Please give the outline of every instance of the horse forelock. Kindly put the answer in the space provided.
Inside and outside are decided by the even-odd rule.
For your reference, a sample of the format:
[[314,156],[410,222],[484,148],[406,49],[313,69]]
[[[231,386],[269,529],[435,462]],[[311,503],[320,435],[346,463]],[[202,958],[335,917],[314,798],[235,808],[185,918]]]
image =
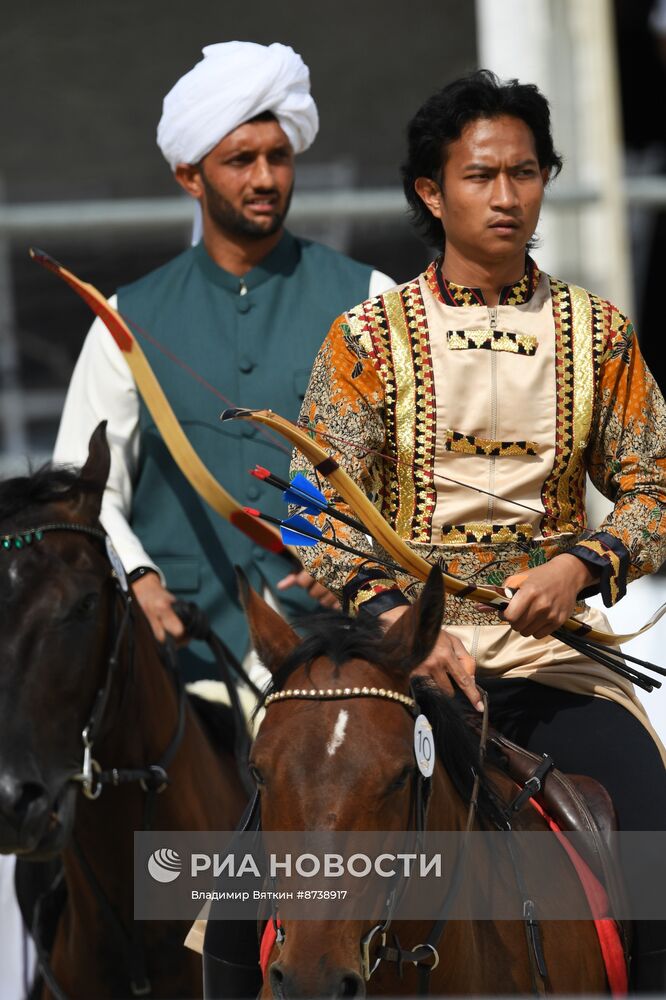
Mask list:
[[55,467],[48,464],[28,475],[0,481],[0,533],[11,530],[10,521],[19,515],[22,524],[40,514],[40,509],[51,504],[68,502],[83,494],[90,494],[96,492],[96,487],[88,481],[81,479],[78,472],[66,467]]
[[365,661],[396,677],[400,666],[382,655],[380,643],[384,630],[377,620],[368,616],[352,619],[338,612],[323,611],[297,619],[294,624],[297,630],[307,632],[306,636],[274,673],[271,684],[265,691],[261,704],[269,694],[282,690],[289,679],[298,668],[304,667],[307,673],[314,662],[322,658],[329,660],[334,668],[334,676],[338,675],[343,665],[353,660]]

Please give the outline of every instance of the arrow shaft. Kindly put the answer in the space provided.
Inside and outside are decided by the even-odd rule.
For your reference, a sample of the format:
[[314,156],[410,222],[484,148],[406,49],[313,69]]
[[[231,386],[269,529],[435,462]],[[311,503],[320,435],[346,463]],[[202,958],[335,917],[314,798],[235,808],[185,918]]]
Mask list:
[[[318,542],[363,558],[368,561],[380,564],[392,570],[402,572],[401,567],[390,561],[370,553],[360,550],[334,539],[326,538],[315,528],[310,532],[302,528],[297,528],[279,518],[252,509],[252,516],[268,523],[282,527],[292,532],[302,535],[307,538],[313,539]],[[248,513],[251,509],[245,508]]]

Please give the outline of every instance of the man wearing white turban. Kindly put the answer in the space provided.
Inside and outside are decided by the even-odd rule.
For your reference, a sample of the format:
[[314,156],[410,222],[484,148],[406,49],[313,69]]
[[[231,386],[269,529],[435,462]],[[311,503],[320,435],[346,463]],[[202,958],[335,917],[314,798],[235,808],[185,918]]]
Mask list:
[[[293,188],[294,155],[308,148],[317,134],[318,114],[309,89],[309,70],[291,47],[234,41],[205,47],[202,60],[176,83],[165,98],[156,139],[178,182],[198,203],[202,215],[203,240],[159,269],[118,291],[117,308],[140,329],[153,333],[160,346],[144,337],[141,344],[190,440],[206,464],[235,497],[254,507],[260,490],[246,470],[257,462],[286,477],[288,454],[249,425],[219,426],[219,402],[193,384],[168,356],[176,355],[235,404],[270,408],[296,420],[321,335],[337,315],[357,301],[382,292],[393,284],[387,277],[328,248],[291,235],[283,226]],[[211,512],[177,472],[139,395],[128,368],[107,329],[97,320],[90,330],[70,384],[54,454],[55,461],[79,463],[85,459],[89,435],[101,419],[107,419],[112,459],[101,519],[125,565],[137,597],[159,639],[183,630],[171,607],[175,596],[198,602],[239,658],[247,651],[247,632],[236,594],[234,565],[242,566],[253,585],[279,594],[288,614],[304,610],[305,591],[324,602],[333,598],[306,573],[285,576],[278,561]],[[194,641],[181,653],[188,680],[211,675],[208,648]],[[262,509],[278,516],[282,511],[279,494],[261,496]]]
[[297,155],[312,145],[318,130],[318,111],[310,92],[309,72],[301,57],[288,46],[276,42],[267,47],[254,43],[233,41],[206,46],[203,50],[204,59],[178,81],[164,99],[162,117],[158,126],[157,142],[172,170],[180,163],[198,163],[227,135],[237,127],[264,112],[272,112]]

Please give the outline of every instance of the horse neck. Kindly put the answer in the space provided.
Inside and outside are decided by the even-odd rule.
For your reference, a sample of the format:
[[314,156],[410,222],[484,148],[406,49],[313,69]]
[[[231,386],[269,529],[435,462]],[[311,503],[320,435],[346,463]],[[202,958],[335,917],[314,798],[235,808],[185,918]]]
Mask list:
[[[109,718],[93,754],[104,771],[113,768],[141,769],[160,762],[178,730],[179,699],[173,677],[163,662],[149,625],[140,613],[136,619],[134,665],[131,671],[125,652],[118,668],[117,684],[109,703]],[[105,893],[131,921],[133,888],[133,832],[145,828],[147,796],[137,780],[118,786],[105,786],[98,800],[90,801],[79,795],[74,830],[76,845],[67,848],[64,855],[69,884],[85,893],[90,891],[89,880],[85,879],[78,852],[83,854]],[[154,798],[154,812],[149,828],[157,830],[178,830],[233,829],[242,811],[245,798],[233,760],[225,770],[186,702],[183,734],[168,770],[169,786]]]
[[[123,643],[117,674],[112,685],[106,719],[102,722],[98,751],[102,768],[116,767],[139,768],[158,762],[176,731],[178,719],[178,696],[173,676],[163,661],[148,622],[142,612],[135,605],[128,635]],[[109,649],[115,638],[110,636]]]

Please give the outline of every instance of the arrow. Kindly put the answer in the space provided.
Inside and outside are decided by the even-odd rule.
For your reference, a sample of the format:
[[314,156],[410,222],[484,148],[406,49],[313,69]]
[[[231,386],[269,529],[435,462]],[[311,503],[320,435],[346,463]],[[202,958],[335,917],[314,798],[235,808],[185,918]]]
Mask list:
[[[264,513],[254,508],[245,507],[244,511],[251,516],[280,527],[282,536],[285,544],[310,547],[322,543],[332,547],[368,559],[368,553],[331,538],[323,536],[321,530],[300,515],[293,515],[285,520]],[[371,560],[394,570],[401,571],[400,567],[390,561],[372,555]]]
[[366,535],[366,529],[359,521],[339,510],[303,475],[299,473],[289,482],[260,466],[256,466],[254,470],[250,470],[250,474],[272,486],[283,490],[283,499],[287,504],[297,506],[307,513],[313,514],[326,513],[331,517],[346,524]]

